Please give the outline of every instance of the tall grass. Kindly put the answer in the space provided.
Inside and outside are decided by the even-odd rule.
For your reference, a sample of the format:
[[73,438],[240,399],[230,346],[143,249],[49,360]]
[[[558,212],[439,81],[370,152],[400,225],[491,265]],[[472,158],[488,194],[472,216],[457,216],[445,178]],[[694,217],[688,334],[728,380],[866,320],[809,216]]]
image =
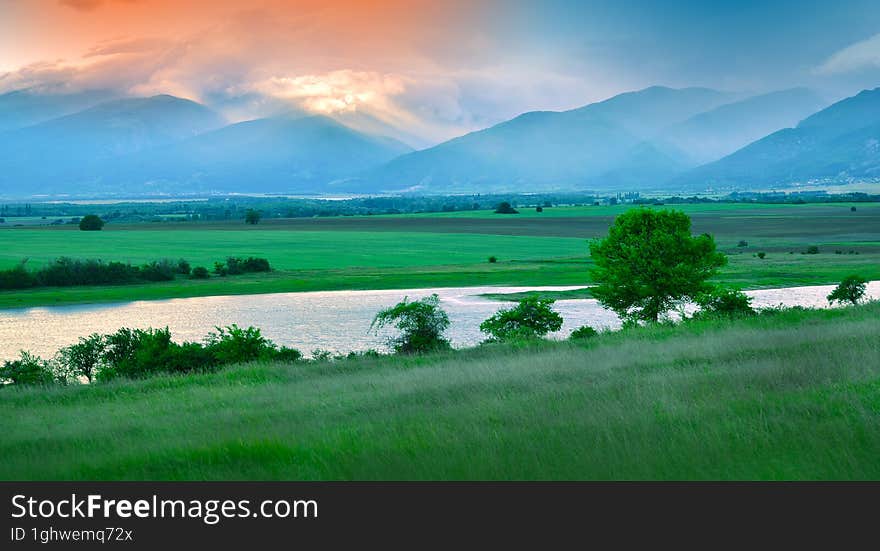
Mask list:
[[257,363],[240,365],[210,375],[178,376],[59,389],[2,389],[1,394],[0,479],[878,479],[880,474],[880,303],[865,306],[824,311],[792,311],[736,321],[700,321],[673,327],[658,326],[600,335],[581,344],[545,342],[527,345],[495,345],[427,356],[367,358],[294,366]]

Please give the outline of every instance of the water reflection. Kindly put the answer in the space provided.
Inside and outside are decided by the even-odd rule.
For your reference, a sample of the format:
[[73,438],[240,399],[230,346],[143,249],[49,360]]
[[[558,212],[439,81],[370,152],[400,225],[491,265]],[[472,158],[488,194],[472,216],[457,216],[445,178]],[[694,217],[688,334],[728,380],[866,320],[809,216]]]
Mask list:
[[[297,348],[306,353],[318,348],[338,353],[376,348],[382,350],[388,333],[378,335],[367,332],[373,317],[378,310],[394,304],[407,296],[414,299],[436,292],[452,322],[448,335],[454,346],[474,345],[484,339],[477,326],[499,308],[510,305],[476,296],[485,293],[510,293],[533,289],[562,290],[577,287],[468,287],[461,288],[291,293],[191,298],[98,305],[43,307],[0,311],[0,360],[15,357],[22,348],[48,358],[61,348],[88,334],[113,332],[121,327],[143,328],[168,326],[176,340],[200,340],[216,326],[233,324],[260,327],[265,335],[277,343]],[[581,325],[588,324],[598,329],[619,327],[620,322],[616,315],[604,309],[594,300],[559,300],[555,306],[565,320],[562,330],[552,336],[560,339]],[[787,305],[827,307],[826,297],[833,285],[750,291],[754,306]],[[871,282],[867,288],[874,299],[880,297],[880,282]]]

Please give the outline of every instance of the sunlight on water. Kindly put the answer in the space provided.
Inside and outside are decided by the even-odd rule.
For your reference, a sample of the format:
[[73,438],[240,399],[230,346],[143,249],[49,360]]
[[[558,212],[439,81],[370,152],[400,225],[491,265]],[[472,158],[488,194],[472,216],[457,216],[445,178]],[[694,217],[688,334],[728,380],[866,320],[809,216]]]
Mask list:
[[[18,350],[27,350],[48,358],[61,347],[74,343],[79,337],[94,333],[111,333],[122,327],[143,328],[168,326],[177,341],[199,341],[216,326],[235,325],[260,327],[264,335],[279,344],[297,348],[308,355],[317,348],[343,353],[373,348],[384,351],[389,331],[379,335],[369,332],[370,324],[376,312],[407,297],[415,299],[437,292],[452,323],[447,335],[456,347],[478,344],[484,337],[479,331],[479,324],[497,310],[513,303],[492,301],[476,295],[487,293],[511,293],[534,289],[565,290],[577,287],[470,287],[463,288],[291,293],[189,298],[154,301],[141,301],[121,304],[44,307],[0,311],[0,361],[18,356]],[[585,323],[598,329],[619,327],[620,321],[613,313],[599,306],[595,299],[559,300],[554,307],[565,319],[563,330],[551,336],[561,338]],[[834,286],[803,287],[749,291],[755,307],[779,305],[793,306],[828,307],[826,297]],[[868,292],[872,298],[880,298],[880,281],[869,283]]]

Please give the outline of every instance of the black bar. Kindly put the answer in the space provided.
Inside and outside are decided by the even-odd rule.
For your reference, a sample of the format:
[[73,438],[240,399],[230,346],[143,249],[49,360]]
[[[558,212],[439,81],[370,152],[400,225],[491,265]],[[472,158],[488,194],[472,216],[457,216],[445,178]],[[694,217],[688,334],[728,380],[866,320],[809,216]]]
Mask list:
[[[278,546],[289,548],[320,543],[321,548],[344,542],[412,544],[412,548],[440,544],[468,548],[475,534],[492,541],[534,545],[540,548],[577,538],[585,544],[612,536],[618,545],[648,541],[671,542],[695,539],[699,533],[714,534],[714,543],[738,541],[755,545],[757,534],[787,534],[810,537],[813,543],[838,522],[845,522],[846,532],[833,531],[836,545],[857,534],[859,528],[874,529],[880,484],[790,483],[504,483],[180,482],[0,482],[0,496],[4,501],[0,549],[15,549],[35,545],[54,528],[53,547],[68,547],[56,541],[62,531],[116,528],[101,548],[154,549],[201,548],[206,545],[260,549]],[[85,500],[89,494],[102,496],[101,506],[108,500],[180,500],[189,505],[195,499],[204,513],[210,500],[248,501],[251,514],[264,500],[272,500],[269,511],[280,500],[316,503],[316,510],[300,508],[297,518],[234,517],[207,523],[205,513],[192,518],[121,518],[112,513],[106,518],[101,513],[92,518],[12,518],[23,511],[12,501],[27,507],[26,499],[60,501],[74,495]]]

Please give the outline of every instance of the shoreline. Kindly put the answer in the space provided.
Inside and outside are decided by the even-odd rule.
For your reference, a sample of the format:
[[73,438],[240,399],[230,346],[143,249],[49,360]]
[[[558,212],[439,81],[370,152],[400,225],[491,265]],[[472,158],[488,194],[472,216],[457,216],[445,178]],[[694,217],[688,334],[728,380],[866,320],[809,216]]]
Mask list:
[[[547,295],[583,292],[583,286],[460,286],[370,290],[339,290],[293,293],[267,293],[244,296],[236,295],[50,307],[25,308],[0,312],[0,358],[11,359],[21,350],[29,350],[39,355],[52,354],[60,348],[75,342],[75,338],[93,333],[110,333],[122,327],[143,328],[170,328],[180,342],[200,340],[217,327],[231,325],[260,327],[266,337],[279,344],[299,349],[305,353],[318,349],[341,353],[381,348],[389,333],[374,333],[369,330],[375,313],[407,297],[414,300],[436,292],[453,325],[448,336],[455,347],[477,344],[485,337],[478,330],[480,322],[510,304],[497,296],[531,293]],[[566,320],[561,330],[548,336],[562,339],[581,325],[589,325],[597,330],[614,329],[621,324],[618,317],[591,298],[561,298],[553,308]],[[781,306],[823,309],[832,307],[825,298],[835,285],[807,285],[745,291],[753,298],[753,307],[757,309]],[[880,299],[880,279],[868,284],[868,299]],[[691,311],[694,305],[684,305],[682,311]]]
[[[519,278],[511,279],[511,272],[445,273],[441,271],[421,273],[420,277],[405,273],[383,273],[371,270],[327,277],[311,273],[277,272],[281,277],[251,276],[237,276],[233,278],[213,278],[207,281],[179,280],[173,282],[110,286],[45,287],[23,291],[0,291],[0,313],[37,308],[52,308],[70,306],[114,306],[144,301],[158,301],[178,299],[283,294],[399,291],[490,287],[522,289],[511,293],[496,292],[484,293],[483,298],[503,302],[517,301],[532,291],[544,291],[551,293],[548,298],[559,300],[591,298],[588,289],[593,284],[578,277],[579,273],[528,273]],[[738,285],[736,279],[728,279],[722,274],[717,283],[747,291],[835,285],[840,281],[819,278],[785,282]],[[466,281],[478,284],[461,284]],[[541,282],[531,283],[532,278]]]

